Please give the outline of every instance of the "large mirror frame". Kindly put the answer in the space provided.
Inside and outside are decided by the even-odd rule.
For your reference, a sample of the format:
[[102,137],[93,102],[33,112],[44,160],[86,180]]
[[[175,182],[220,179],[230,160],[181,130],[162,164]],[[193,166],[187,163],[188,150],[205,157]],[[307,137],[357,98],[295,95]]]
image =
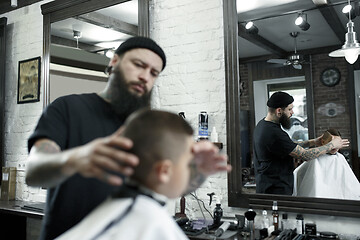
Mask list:
[[[50,81],[50,61],[51,27],[51,23],[63,20],[68,18],[87,13],[122,3],[129,1],[130,0],[104,0],[100,1],[94,0],[65,0],[63,1],[56,1],[50,2],[41,6],[43,17],[43,67],[42,71],[44,74],[44,84],[43,101],[44,109],[50,102],[50,91],[49,93],[50,85],[49,87]],[[149,36],[149,0],[138,0],[138,32],[140,36]]]
[[[241,154],[240,119],[240,102],[239,79],[239,65],[237,39],[238,35],[238,27],[236,7],[236,1],[223,0],[224,30],[225,57],[226,85],[226,102],[227,106],[226,110],[227,136],[227,148],[230,161],[233,168],[232,172],[228,174],[228,203],[230,207],[236,207],[260,209],[271,209],[273,199],[277,201],[281,211],[300,213],[329,215],[333,216],[360,217],[360,201],[317,198],[296,197],[266,194],[242,194],[241,163],[240,159]],[[354,88],[354,69],[353,65],[348,65],[349,102],[354,106],[349,106],[355,108],[355,93],[350,90]],[[356,117],[354,113],[351,113],[351,129],[356,129]],[[310,67],[305,75],[307,79],[312,78],[311,74]],[[351,148],[357,150],[357,143],[353,142]],[[355,135],[353,139],[357,139]]]

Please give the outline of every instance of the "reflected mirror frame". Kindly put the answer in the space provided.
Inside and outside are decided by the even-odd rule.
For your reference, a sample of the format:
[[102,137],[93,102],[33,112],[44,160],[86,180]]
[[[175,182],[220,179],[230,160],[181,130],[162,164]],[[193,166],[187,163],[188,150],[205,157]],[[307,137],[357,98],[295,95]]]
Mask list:
[[[239,66],[237,39],[238,33],[236,5],[236,1],[223,0],[224,31],[225,69],[226,108],[227,150],[228,156],[233,169],[228,175],[228,206],[235,207],[261,209],[271,209],[273,199],[277,200],[280,211],[299,213],[316,214],[335,216],[354,217],[360,217],[360,201],[319,198],[296,197],[266,194],[242,194],[241,170],[240,129],[239,125],[240,121]],[[352,65],[348,65],[348,89],[354,89],[354,69]],[[350,113],[351,125],[351,129],[356,129],[356,117],[354,113]],[[348,96],[351,108],[355,100],[355,93],[349,90]],[[306,78],[312,79],[310,68],[305,72]],[[354,143],[352,143],[352,149],[354,149]],[[309,135],[310,133],[310,125],[309,127]]]
[[[94,0],[65,0],[61,1],[54,1],[41,5],[41,8],[43,16],[43,63],[42,70],[44,79],[43,98],[43,109],[50,103],[49,83],[50,84],[49,74],[50,70],[50,55],[51,33],[50,35],[51,27],[51,23],[55,22],[79,15],[94,11],[129,1],[131,0],[104,0],[100,1]],[[138,34],[141,36],[149,36],[149,0],[138,0]]]

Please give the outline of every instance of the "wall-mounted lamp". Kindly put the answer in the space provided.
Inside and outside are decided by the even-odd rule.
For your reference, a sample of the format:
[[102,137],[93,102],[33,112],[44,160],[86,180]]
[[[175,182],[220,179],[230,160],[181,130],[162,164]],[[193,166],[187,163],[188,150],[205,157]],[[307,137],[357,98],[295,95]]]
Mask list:
[[[333,51],[334,52],[329,53],[330,58],[331,57],[345,57],[346,61],[351,64],[353,64],[358,58],[359,53],[360,55],[360,45],[357,40],[356,32],[353,31],[354,27],[354,23],[351,20],[350,12],[348,12],[349,14],[349,21],[347,24],[347,32],[345,35],[345,42],[341,49]],[[350,0],[349,0],[349,4],[347,5],[350,5]]]
[[13,8],[17,7],[17,0],[11,0],[11,7],[15,7]]
[[295,21],[295,25],[299,26],[303,31],[307,31],[310,27],[310,25],[307,21],[307,14],[303,13],[300,13],[296,19]]
[[245,28],[247,33],[252,34],[257,34],[259,30],[258,29],[254,24],[252,21],[250,21],[246,23]]

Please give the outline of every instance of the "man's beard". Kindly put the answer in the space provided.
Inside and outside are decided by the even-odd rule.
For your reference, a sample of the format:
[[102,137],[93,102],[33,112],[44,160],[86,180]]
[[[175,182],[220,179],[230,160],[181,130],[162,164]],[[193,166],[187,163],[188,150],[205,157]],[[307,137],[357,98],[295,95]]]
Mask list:
[[151,90],[149,93],[146,88],[143,95],[139,96],[129,91],[129,85],[125,82],[122,70],[118,67],[112,71],[109,81],[111,81],[110,86],[110,90],[108,96],[112,108],[118,116],[125,117],[129,116],[133,112],[141,108],[150,106]]
[[283,128],[289,130],[291,127],[291,123],[290,118],[287,117],[286,114],[282,114],[279,120],[279,122]]

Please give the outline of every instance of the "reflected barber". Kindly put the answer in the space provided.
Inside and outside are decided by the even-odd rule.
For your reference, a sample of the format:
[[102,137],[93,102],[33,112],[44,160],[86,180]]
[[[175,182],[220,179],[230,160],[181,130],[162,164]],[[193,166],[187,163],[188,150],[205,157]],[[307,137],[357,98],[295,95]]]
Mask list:
[[256,192],[259,193],[273,194],[292,195],[294,182],[293,174],[294,166],[294,158],[304,161],[310,161],[324,154],[329,153],[335,149],[340,149],[349,146],[349,140],[336,138],[321,147],[321,137],[300,142],[293,142],[288,135],[282,128],[289,129],[291,125],[290,118],[293,114],[293,104],[294,100],[292,96],[285,92],[278,91],[274,93],[267,102],[268,110],[266,117],[259,121],[254,131],[253,141],[254,153],[254,162],[256,185]]

